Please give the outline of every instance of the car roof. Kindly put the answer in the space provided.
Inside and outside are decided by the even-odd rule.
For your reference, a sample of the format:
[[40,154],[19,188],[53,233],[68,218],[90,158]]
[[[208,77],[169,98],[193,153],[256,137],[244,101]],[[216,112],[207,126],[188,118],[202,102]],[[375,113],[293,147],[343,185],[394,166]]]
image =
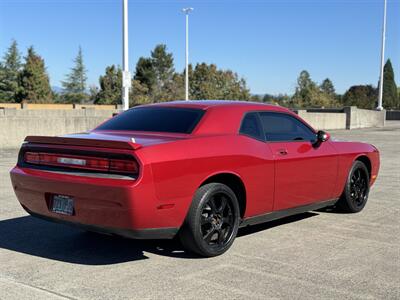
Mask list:
[[287,111],[287,109],[274,104],[247,101],[227,100],[187,100],[189,101],[181,100],[177,100],[179,101],[174,101],[157,103],[146,105],[145,106],[182,107],[187,108],[206,109],[211,108],[232,106],[239,107],[246,109],[255,109],[253,110],[261,109],[259,110]]

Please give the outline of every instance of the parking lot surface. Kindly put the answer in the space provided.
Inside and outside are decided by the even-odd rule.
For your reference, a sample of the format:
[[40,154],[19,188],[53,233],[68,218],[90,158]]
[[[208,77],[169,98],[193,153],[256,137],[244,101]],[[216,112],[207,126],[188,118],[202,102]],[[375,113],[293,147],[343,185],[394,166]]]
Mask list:
[[233,298],[238,299],[267,299],[275,298],[320,299],[332,298],[349,299],[400,299],[400,122],[389,122],[385,128],[366,129],[330,132],[335,138],[364,141],[373,144],[379,148],[381,155],[381,170],[365,209],[360,214],[340,214],[327,211],[311,212],[264,224],[242,229],[232,248],[224,255],[209,259],[198,258],[184,252],[178,242],[170,241],[138,241],[87,233],[62,225],[45,222],[28,216],[19,205],[13,193],[8,173],[16,161],[17,150],[0,150],[0,299],[153,299]]

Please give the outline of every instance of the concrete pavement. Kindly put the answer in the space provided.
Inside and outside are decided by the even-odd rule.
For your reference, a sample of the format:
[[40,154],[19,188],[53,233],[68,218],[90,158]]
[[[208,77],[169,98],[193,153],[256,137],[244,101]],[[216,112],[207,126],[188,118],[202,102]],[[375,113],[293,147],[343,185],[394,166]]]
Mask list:
[[15,164],[17,151],[12,150],[0,151],[0,299],[135,299],[144,298],[170,299],[219,298],[252,299],[281,298],[314,299],[338,298],[343,299],[400,299],[400,190],[400,122],[389,122],[385,128],[330,132],[335,137],[372,143],[379,148],[382,158],[381,170],[377,181],[370,194],[370,199],[364,211],[358,214],[339,214],[331,212],[311,212],[265,224],[242,229],[232,248],[224,256],[208,259],[196,258],[184,252],[178,243],[171,241],[138,241],[81,232],[76,229],[35,219],[27,215],[19,205],[13,193],[8,174],[9,169]]

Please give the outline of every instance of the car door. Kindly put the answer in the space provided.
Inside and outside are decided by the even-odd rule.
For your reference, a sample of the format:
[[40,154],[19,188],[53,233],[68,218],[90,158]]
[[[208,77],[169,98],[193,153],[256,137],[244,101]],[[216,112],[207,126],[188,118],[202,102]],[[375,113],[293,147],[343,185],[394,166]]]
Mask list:
[[315,132],[298,118],[287,113],[275,112],[260,112],[259,114],[265,135],[266,143],[272,152],[275,163],[275,181],[274,210],[280,210],[305,205],[312,203],[331,199],[336,178],[338,165],[335,150],[329,141],[321,143],[317,146],[314,145],[316,138]]
[[246,196],[248,200],[246,206],[246,214],[250,216],[258,215],[270,212],[273,210],[274,200],[274,177],[275,179],[274,160],[272,154],[266,146],[263,130],[257,112],[246,112],[243,117],[240,129],[240,134],[247,137],[242,141],[244,146],[248,151],[249,158],[246,162],[246,164],[242,170],[242,174],[246,187]]

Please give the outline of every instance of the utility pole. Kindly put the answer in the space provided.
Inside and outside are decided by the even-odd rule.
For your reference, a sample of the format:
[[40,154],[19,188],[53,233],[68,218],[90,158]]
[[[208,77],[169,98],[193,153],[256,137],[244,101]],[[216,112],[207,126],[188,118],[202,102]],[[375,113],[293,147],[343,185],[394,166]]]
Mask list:
[[193,11],[193,8],[189,8],[191,7],[182,9],[186,16],[186,45],[185,64],[185,100],[188,101],[189,99],[189,76],[188,72],[189,58],[189,13]]
[[129,71],[129,66],[128,53],[129,49],[128,44],[128,0],[123,0],[123,56],[123,72],[122,76],[123,96],[123,109],[128,111],[129,107],[129,90],[131,86],[131,75]]
[[377,110],[383,110],[383,104],[382,106],[383,100],[382,101],[383,94],[383,82],[384,68],[385,50],[385,46],[386,26],[386,16],[387,4],[387,0],[384,0],[384,9],[383,20],[382,37],[381,56],[381,67],[380,72],[379,91],[379,96]]

